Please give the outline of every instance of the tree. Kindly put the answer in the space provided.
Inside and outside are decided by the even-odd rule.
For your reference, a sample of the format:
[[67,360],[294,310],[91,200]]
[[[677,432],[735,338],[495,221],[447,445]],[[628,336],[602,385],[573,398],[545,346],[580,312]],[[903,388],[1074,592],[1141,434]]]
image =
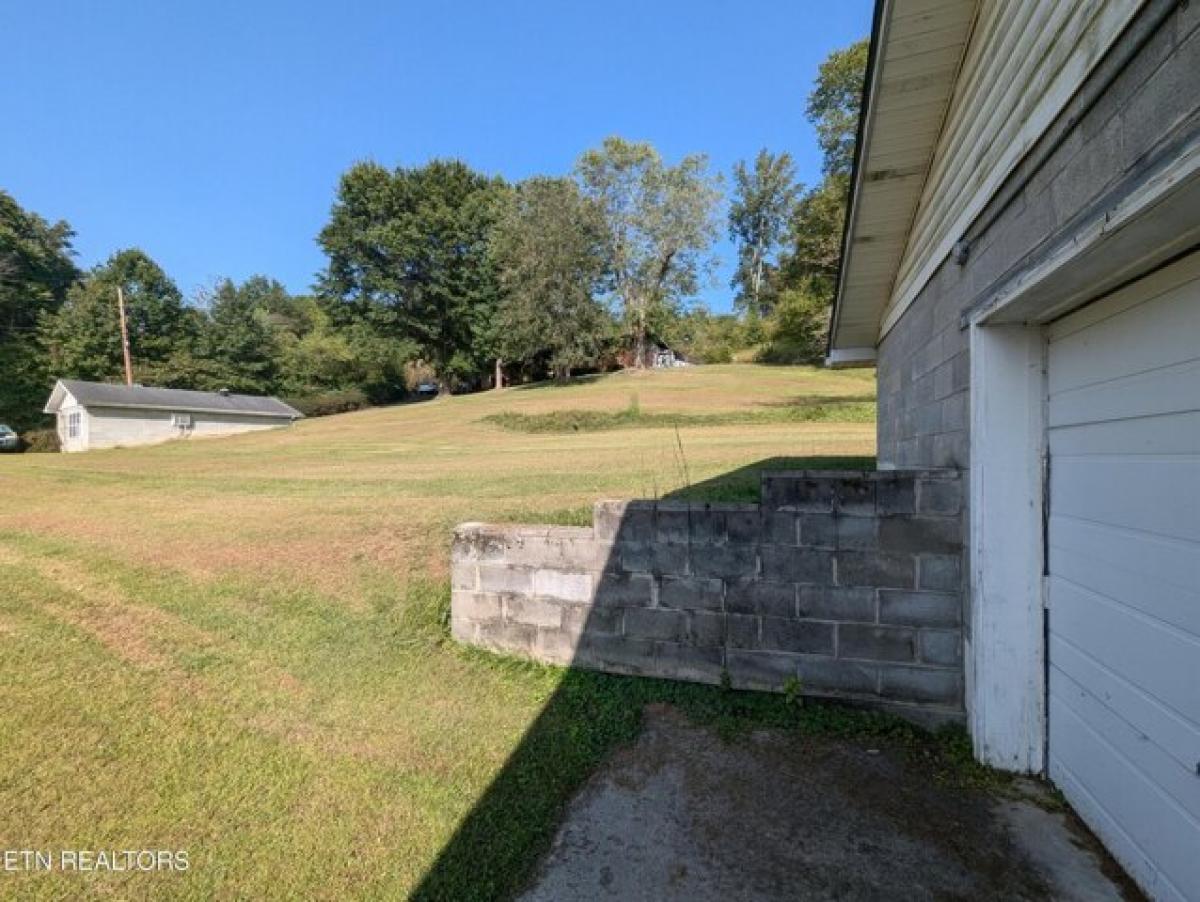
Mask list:
[[829,318],[829,303],[826,295],[813,290],[810,284],[783,290],[779,295],[774,315],[767,325],[766,343],[758,355],[758,361],[768,363],[807,363],[819,361],[823,353]]
[[276,390],[278,377],[274,336],[267,318],[269,309],[281,307],[279,297],[288,294],[281,284],[262,276],[254,276],[239,286],[227,278],[218,284],[210,301],[203,345],[204,355],[212,363],[218,384],[204,385],[208,388],[228,388],[239,392],[268,393]]
[[738,245],[738,267],[731,285],[739,290],[734,302],[737,308],[756,317],[770,315],[770,290],[764,292],[765,277],[773,255],[787,233],[801,187],[795,180],[795,169],[791,156],[786,153],[775,155],[762,148],[756,156],[751,170],[741,160],[734,166],[734,196],[729,213],[729,234]]
[[767,356],[780,358],[784,347],[808,360],[820,353],[828,323],[840,260],[841,246],[868,49],[865,39],[832,54],[820,66],[816,83],[808,99],[807,116],[815,126],[823,157],[824,179],[800,198],[792,219],[788,253],[782,254],[779,263],[781,289],[787,294],[786,312],[774,322]]
[[41,420],[41,408],[49,391],[51,376],[37,339],[36,327],[41,316],[56,311],[65,300],[69,288],[80,276],[73,260],[72,238],[74,234],[67,222],[49,223],[37,214],[25,210],[6,192],[0,190],[0,421],[20,430],[32,427]]
[[417,357],[416,348],[404,341],[382,336],[364,321],[356,321],[342,327],[335,326],[324,310],[316,308],[310,328],[300,334],[285,334],[281,336],[279,359],[281,390],[291,397],[300,397],[330,391],[361,390],[373,403],[383,403],[401,397],[405,391],[405,367]]
[[494,234],[493,250],[498,266],[502,296],[498,312],[498,349],[506,361],[545,361],[560,382],[568,378],[572,369],[596,361],[612,329],[612,319],[597,298],[604,288],[608,274],[608,233],[602,209],[594,199],[585,198],[571,179],[536,177],[519,184],[505,205]]
[[53,312],[65,299],[67,290],[80,276],[73,260],[72,239],[75,233],[64,220],[51,224],[36,214],[23,210],[11,195],[0,189],[0,340],[12,337],[18,330],[27,331],[33,328],[42,312]]
[[721,196],[719,178],[708,174],[706,156],[688,155],[675,166],[666,166],[653,146],[610,136],[599,148],[585,152],[577,164],[576,174],[585,196],[596,202],[604,212],[608,229],[614,292],[619,298],[637,366],[643,367],[648,334],[676,312],[682,299],[697,291],[702,274],[711,267],[710,249],[716,236],[715,212]]
[[435,160],[419,168],[397,168],[393,173],[374,163],[358,163],[343,175],[330,220],[317,238],[330,261],[319,282],[322,293],[341,302],[337,317],[340,325],[358,320],[368,323],[378,334],[410,343],[436,370],[443,393],[453,381],[479,373],[492,351],[488,344],[498,295],[497,277],[487,248],[504,183],[476,173],[460,161]]
[[790,257],[785,263],[791,287],[816,279],[813,290],[827,292],[830,302],[839,264],[841,236],[844,222],[868,49],[867,41],[862,40],[842,50],[833,51],[820,67],[815,87],[808,99],[807,114],[816,129],[823,154],[824,178],[820,184],[804,194],[796,208],[792,224],[792,245]]
[[804,194],[796,206],[790,226],[791,249],[779,262],[783,284],[789,289],[808,284],[809,290],[832,299],[840,262],[842,229],[846,212],[846,199],[843,178],[827,177],[818,185]]
[[683,348],[689,361],[708,364],[733,363],[736,352],[750,344],[747,325],[735,314],[714,314],[701,305],[691,309],[674,323],[667,336],[673,347]]
[[203,321],[199,312],[184,305],[181,293],[164,271],[140,249],[120,250],[69,290],[65,303],[56,313],[42,317],[39,332],[55,376],[118,382],[124,377],[116,294],[118,284],[124,290],[134,374],[147,381],[168,385],[177,384],[170,361],[178,355],[194,356],[195,346]]
[[832,51],[819,68],[816,83],[808,98],[806,115],[816,128],[819,147],[822,151],[824,172],[828,175],[848,177],[852,169],[865,72],[870,48],[865,38],[843,49]]

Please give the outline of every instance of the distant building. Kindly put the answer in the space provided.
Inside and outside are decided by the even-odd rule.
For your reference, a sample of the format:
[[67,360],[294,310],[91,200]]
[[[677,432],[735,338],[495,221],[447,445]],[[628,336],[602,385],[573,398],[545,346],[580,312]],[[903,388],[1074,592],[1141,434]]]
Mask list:
[[[645,344],[641,366],[647,368],[669,368],[687,366],[691,364],[683,353],[669,346],[666,342],[654,335],[649,335]],[[637,353],[631,349],[621,354],[620,359],[623,366],[630,368],[638,366]]]
[[285,426],[304,415],[276,398],[230,393],[226,391],[211,392],[119,385],[72,380],[58,380],[44,409],[44,413],[55,414],[62,450],[66,452],[161,443],[173,439],[224,435]]

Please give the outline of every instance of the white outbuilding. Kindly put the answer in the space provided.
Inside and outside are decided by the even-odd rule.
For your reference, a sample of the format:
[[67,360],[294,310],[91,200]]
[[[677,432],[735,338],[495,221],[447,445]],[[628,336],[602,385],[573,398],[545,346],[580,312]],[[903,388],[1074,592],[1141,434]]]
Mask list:
[[227,435],[289,425],[304,415],[277,398],[230,393],[224,390],[211,392],[110,384],[65,379],[58,380],[44,409],[45,413],[56,415],[56,426],[62,450],[66,452],[161,443],[174,439]]

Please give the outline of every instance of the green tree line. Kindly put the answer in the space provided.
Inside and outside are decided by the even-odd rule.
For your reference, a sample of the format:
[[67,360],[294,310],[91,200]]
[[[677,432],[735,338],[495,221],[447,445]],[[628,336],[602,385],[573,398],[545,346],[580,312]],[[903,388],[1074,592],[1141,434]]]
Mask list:
[[442,392],[480,388],[497,380],[563,379],[582,369],[644,365],[657,339],[701,362],[730,360],[740,352],[775,362],[812,361],[821,353],[837,267],[866,51],[863,41],[827,58],[806,107],[825,160],[822,180],[812,188],[798,184],[790,155],[766,151],[734,167],[726,225],[738,251],[733,315],[714,315],[687,303],[711,275],[724,198],[724,182],[700,153],[669,163],[649,144],[612,137],[582,155],[569,177],[536,176],[515,184],[477,172],[457,159],[391,169],[369,162],[353,165],[340,179],[328,221],[317,237],[328,263],[309,294],[294,295],[268,276],[220,281],[187,299],[163,269],[141,249],[124,249],[86,272],[76,266],[69,224],[48,222],[0,190],[0,420],[23,430],[39,425],[48,388],[57,377],[120,382],[123,372],[116,294],[124,291],[135,379],[148,385],[280,394],[313,413],[401,399],[419,382],[435,381]]

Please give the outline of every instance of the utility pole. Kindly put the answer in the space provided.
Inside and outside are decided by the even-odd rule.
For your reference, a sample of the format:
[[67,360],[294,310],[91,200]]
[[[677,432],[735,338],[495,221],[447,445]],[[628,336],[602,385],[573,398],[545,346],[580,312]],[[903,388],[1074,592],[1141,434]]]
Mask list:
[[130,349],[123,292],[122,286],[117,285],[117,295],[125,375],[126,386],[133,386],[133,378]]

